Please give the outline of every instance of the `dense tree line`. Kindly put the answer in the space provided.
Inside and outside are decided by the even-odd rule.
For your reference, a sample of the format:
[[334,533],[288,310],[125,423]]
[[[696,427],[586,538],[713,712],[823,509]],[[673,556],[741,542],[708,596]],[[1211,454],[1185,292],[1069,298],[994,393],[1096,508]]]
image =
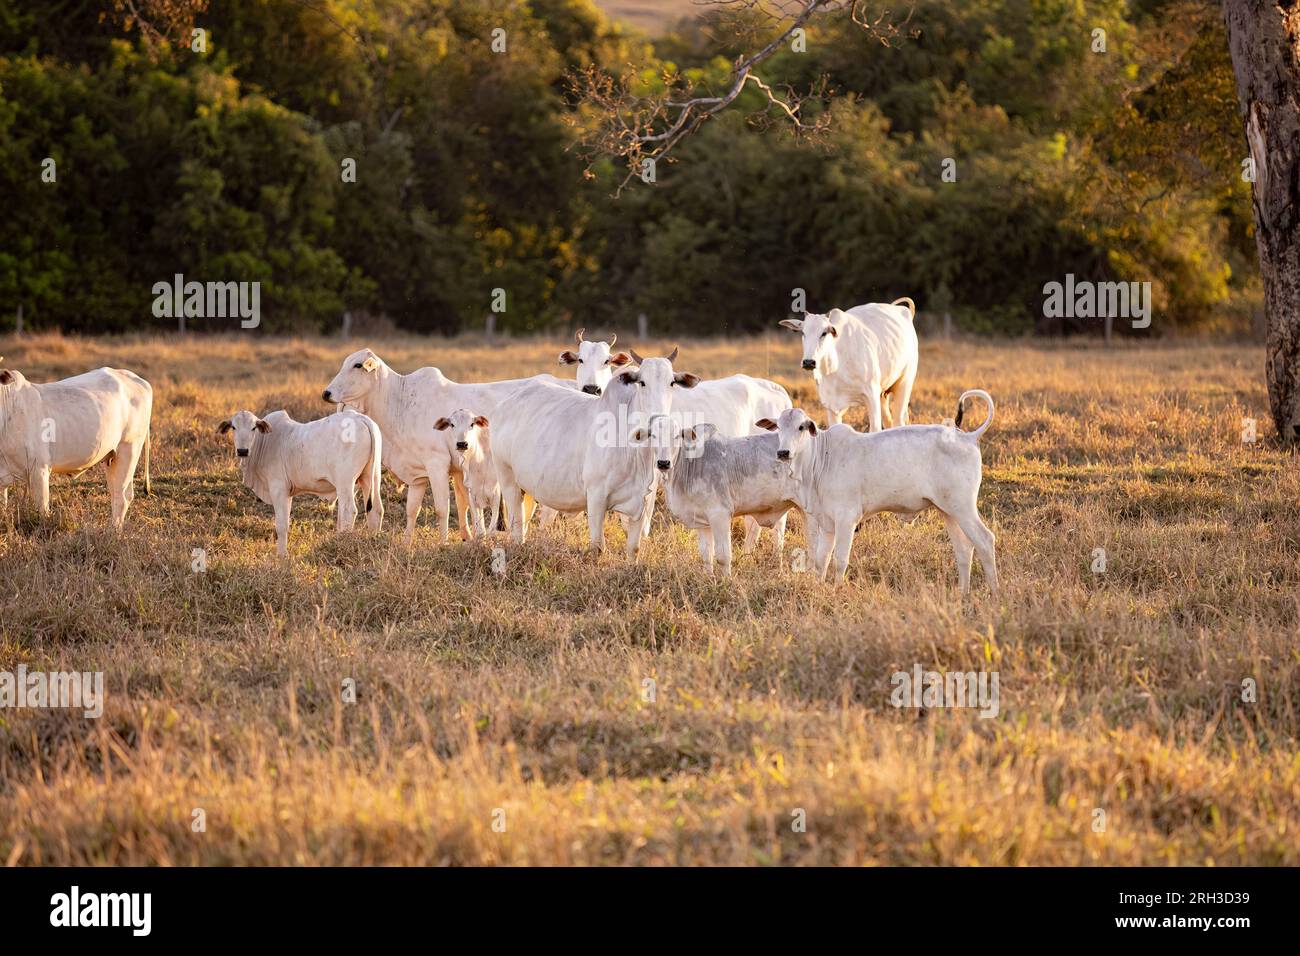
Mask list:
[[906,294],[978,331],[1067,330],[1042,318],[1043,284],[1071,272],[1082,278],[1151,281],[1161,328],[1227,323],[1258,291],[1242,139],[1222,22],[1203,3],[1111,0],[918,0],[904,37],[884,47],[841,21],[810,24],[805,51],[782,49],[762,70],[773,87],[817,90],[803,110],[830,117],[820,136],[797,138],[754,90],[702,127],[654,175],[613,195],[625,170],[578,148],[597,108],[575,95],[574,72],[593,67],[653,88],[675,73],[703,89],[721,81],[738,49],[725,17],[692,21],[655,40],[628,33],[584,0],[252,0],[195,6],[203,47],[151,37],[94,0],[0,0],[0,329],[11,328],[20,302],[29,326],[107,332],[171,327],[151,314],[152,286],[181,272],[187,279],[261,282],[264,330],[335,330],[345,309],[427,333],[479,327],[504,289],[498,328],[523,331],[574,325],[631,327],[643,312],[657,329],[702,334],[770,329],[803,288],[810,310]]

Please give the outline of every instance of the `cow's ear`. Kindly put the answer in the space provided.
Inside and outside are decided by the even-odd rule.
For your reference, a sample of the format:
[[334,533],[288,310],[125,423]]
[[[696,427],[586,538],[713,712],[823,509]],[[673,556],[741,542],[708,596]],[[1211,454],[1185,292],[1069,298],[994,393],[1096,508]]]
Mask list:
[[10,384],[13,380],[13,375],[11,371],[6,369],[0,370],[0,384]]
[[473,420],[474,425],[481,428],[487,428],[489,425],[489,420],[484,416],[475,416]]
[[614,366],[620,367],[629,363],[631,360],[630,356],[625,352],[619,352],[610,356],[609,363]]
[[559,363],[563,365],[570,365],[577,364],[579,360],[577,355],[572,350],[565,350],[559,354]]
[[755,422],[755,427],[758,427],[767,431],[775,431],[778,429],[778,425],[769,418],[763,418]]
[[695,428],[688,428],[682,432],[682,437],[685,442],[692,443],[697,442],[697,434]]
[[673,384],[688,388],[694,388],[700,381],[699,377],[690,373],[677,373],[674,377]]
[[440,431],[448,429],[452,423],[447,417],[440,417],[434,424],[434,429]]
[[818,428],[816,424],[811,419],[807,423],[807,427],[808,431],[811,436],[815,436],[818,432]]
[[254,426],[256,430],[264,434],[272,432],[271,426],[264,420],[258,420]]
[[362,366],[364,371],[371,372],[378,368],[378,362],[374,355],[370,356],[364,361]]
[[837,328],[833,325],[829,325],[826,330],[832,337],[838,337],[838,333]]
[[630,385],[635,383],[640,379],[636,371],[626,371],[619,375],[618,378],[623,384]]
[[802,332],[803,320],[797,319],[784,319],[779,322],[779,326],[798,332]]
[[632,433],[631,438],[632,442],[638,444],[643,442],[646,437],[646,431],[642,428],[638,428]]
[[225,434],[234,428],[233,427],[232,423],[228,420],[221,422],[218,428],[218,434]]

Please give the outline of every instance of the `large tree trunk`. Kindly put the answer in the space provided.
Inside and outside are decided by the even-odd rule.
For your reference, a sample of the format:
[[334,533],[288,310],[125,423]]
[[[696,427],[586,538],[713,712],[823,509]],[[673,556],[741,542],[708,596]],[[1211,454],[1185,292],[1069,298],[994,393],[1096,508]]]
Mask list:
[[1271,411],[1280,439],[1289,445],[1300,440],[1300,8],[1295,0],[1223,0],[1223,9],[1248,145],[1255,169],[1253,212],[1267,318],[1266,373]]

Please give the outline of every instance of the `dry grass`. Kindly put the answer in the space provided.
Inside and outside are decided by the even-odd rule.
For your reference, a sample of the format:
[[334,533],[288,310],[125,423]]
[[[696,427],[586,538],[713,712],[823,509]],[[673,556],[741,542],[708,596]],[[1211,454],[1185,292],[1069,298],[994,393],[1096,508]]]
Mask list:
[[[0,710],[0,860],[18,864],[117,863],[1300,864],[1297,617],[1300,477],[1288,456],[1239,441],[1242,414],[1262,415],[1261,354],[1252,348],[925,344],[914,412],[920,422],[947,418],[961,388],[988,387],[1000,404],[986,439],[982,512],[997,535],[1004,594],[960,600],[942,523],[873,518],[860,529],[848,584],[825,587],[762,554],[739,558],[732,583],[703,575],[685,532],[659,518],[641,564],[628,566],[616,546],[597,562],[583,555],[581,521],[536,534],[497,578],[481,546],[436,544],[425,526],[411,551],[399,544],[400,504],[390,485],[384,535],[335,539],[326,506],[299,500],[288,565],[275,559],[271,514],[243,488],[214,424],[237,407],[325,412],[315,397],[353,343],[243,338],[176,340],[29,338],[0,345],[7,362],[38,381],[106,363],[133,368],[155,383],[154,498],[137,498],[124,538],[111,535],[101,470],[54,482],[54,519],[38,523],[19,494],[0,527],[0,668],[104,670],[109,698],[101,721],[62,711]],[[458,379],[500,377],[550,369],[561,343],[400,340],[376,346],[400,370],[433,362]],[[1002,714],[984,721],[971,712],[892,709],[890,674],[918,663],[933,670],[997,670]],[[707,375],[743,370],[780,379],[806,408],[817,407],[792,339],[685,342],[680,367]],[[1104,576],[1088,569],[1094,547],[1110,555]],[[341,703],[343,678],[357,680],[359,703]],[[208,550],[207,573],[190,572],[194,547]],[[1241,702],[1242,679],[1258,682],[1258,702]],[[191,832],[191,809],[206,810],[207,832]],[[794,809],[807,811],[807,833],[791,830]],[[657,701],[642,701],[643,679],[657,681]],[[1106,809],[1106,831],[1093,832],[1093,808]]]

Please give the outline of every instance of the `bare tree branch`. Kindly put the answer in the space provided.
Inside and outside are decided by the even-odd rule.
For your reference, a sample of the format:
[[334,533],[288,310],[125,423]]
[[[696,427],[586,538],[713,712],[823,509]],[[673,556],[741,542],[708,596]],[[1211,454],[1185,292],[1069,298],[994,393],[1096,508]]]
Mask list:
[[[639,71],[633,68],[617,79],[593,66],[570,74],[570,81],[587,115],[596,117],[582,132],[578,145],[587,160],[587,175],[595,164],[606,159],[618,159],[628,168],[615,193],[653,164],[668,157],[675,148],[707,121],[731,105],[750,84],[765,95],[765,102],[757,117],[776,109],[800,136],[824,130],[830,118],[825,112],[809,123],[800,116],[804,99],[823,97],[824,83],[802,98],[790,89],[783,99],[754,70],[793,40],[796,33],[814,18],[841,15],[884,45],[905,35],[911,11],[899,22],[893,22],[887,9],[872,17],[867,12],[867,0],[699,0],[700,6],[710,6],[732,16],[737,30],[753,39],[757,52],[735,58],[725,91],[720,93],[693,88],[681,74],[665,71],[660,78],[664,89],[653,95],[637,95]],[[759,47],[762,36],[770,37]]]

